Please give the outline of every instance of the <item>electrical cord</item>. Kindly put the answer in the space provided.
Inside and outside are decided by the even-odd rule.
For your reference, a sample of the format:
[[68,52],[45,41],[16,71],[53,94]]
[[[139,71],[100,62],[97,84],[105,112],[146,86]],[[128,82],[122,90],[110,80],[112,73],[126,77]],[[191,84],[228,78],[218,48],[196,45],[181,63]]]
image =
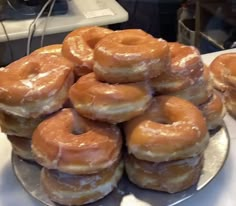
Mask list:
[[7,44],[10,54],[11,62],[14,61],[13,48],[12,50],[10,39],[8,35],[7,31],[3,22],[1,20],[0,23],[2,27],[7,40]]
[[30,25],[28,31],[28,35],[27,46],[26,55],[29,55],[30,54],[31,44],[32,38],[36,29],[36,25],[38,20],[43,14],[43,13],[48,6],[53,0],[48,0],[44,5],[36,17]]
[[53,0],[50,6],[50,7],[47,17],[46,16],[44,27],[42,33],[40,45],[42,48],[44,45],[44,39],[46,28],[47,28],[48,20],[52,13],[52,11],[54,7],[56,0]]

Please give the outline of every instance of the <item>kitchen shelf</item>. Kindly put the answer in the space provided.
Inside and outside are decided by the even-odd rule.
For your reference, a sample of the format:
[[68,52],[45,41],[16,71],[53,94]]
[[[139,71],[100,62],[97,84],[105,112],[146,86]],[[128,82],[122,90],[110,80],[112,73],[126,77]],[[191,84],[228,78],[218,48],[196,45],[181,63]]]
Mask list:
[[212,44],[218,48],[222,50],[224,50],[224,46],[218,42],[212,37],[211,37],[203,32],[200,32],[200,36]]
[[[201,38],[205,39],[208,42],[221,50],[225,49],[223,45],[224,41],[224,40],[218,38],[221,38],[217,35],[209,35],[208,32],[209,32],[207,27],[208,23],[212,20],[213,17],[218,19],[222,22],[223,26],[229,30],[235,28],[236,28],[236,2],[231,1],[219,0],[210,0],[206,2],[207,1],[201,0],[197,0],[196,5],[196,14],[195,35],[195,41],[194,43],[196,47],[200,48],[200,44]],[[223,28],[218,28],[220,29],[227,34],[229,34],[223,30]]]
[[236,10],[235,12],[234,8],[231,3],[223,2],[225,3],[201,3],[201,7],[210,13],[220,18],[224,19],[225,22],[233,26],[236,26]]

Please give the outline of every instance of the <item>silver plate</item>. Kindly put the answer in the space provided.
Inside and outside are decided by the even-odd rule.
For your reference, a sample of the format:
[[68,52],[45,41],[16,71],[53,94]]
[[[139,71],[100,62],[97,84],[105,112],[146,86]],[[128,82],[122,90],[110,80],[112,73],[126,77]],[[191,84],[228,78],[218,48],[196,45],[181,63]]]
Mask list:
[[[126,176],[123,177],[118,186],[113,192],[101,200],[88,205],[90,206],[106,206],[108,205],[119,206],[123,198],[128,195],[132,194],[138,199],[150,204],[151,205],[166,206],[170,206],[175,205],[189,198],[206,186],[219,172],[223,166],[227,157],[229,149],[229,137],[225,124],[221,128],[216,131],[211,135],[210,142],[204,154],[205,159],[202,174],[197,184],[190,188],[182,192],[171,194],[149,190],[141,189],[130,183]],[[34,163],[22,160],[14,154],[12,154],[12,165],[16,176],[23,187],[27,192],[42,203],[49,206],[59,206],[50,200],[44,192],[40,186],[40,173],[41,167]]]

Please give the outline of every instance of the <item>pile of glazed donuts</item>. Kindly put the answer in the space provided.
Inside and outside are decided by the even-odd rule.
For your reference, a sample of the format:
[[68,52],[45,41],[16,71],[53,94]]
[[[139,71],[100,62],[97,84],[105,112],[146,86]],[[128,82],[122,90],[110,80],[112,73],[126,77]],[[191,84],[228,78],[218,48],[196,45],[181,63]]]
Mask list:
[[[188,188],[195,184],[200,177],[203,164],[203,154],[209,140],[209,131],[221,125],[224,114],[224,107],[220,96],[213,91],[208,68],[202,63],[200,55],[196,48],[176,43],[169,43],[162,39],[157,39],[141,30],[133,29],[114,31],[100,27],[84,27],[76,30],[67,35],[62,44],[48,46],[41,48],[1,69],[0,67],[0,123],[2,131],[6,133],[15,153],[24,159],[34,161],[42,166],[41,179],[42,186],[51,200],[61,204],[70,205],[81,205],[92,202],[102,198],[111,192],[117,185],[122,176],[124,168],[131,182],[143,188],[172,193],[178,192]],[[230,77],[230,82],[235,81]]]

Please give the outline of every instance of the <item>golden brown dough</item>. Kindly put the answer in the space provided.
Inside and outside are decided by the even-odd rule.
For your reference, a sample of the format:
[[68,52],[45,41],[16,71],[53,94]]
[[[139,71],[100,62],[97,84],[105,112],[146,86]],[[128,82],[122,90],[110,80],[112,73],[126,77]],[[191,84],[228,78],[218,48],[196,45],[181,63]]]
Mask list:
[[150,107],[146,110],[144,114],[132,119],[124,124],[126,137],[126,143],[128,148],[128,152],[137,158],[143,160],[156,162],[160,162],[186,158],[198,155],[203,152],[207,145],[209,140],[209,136],[205,120],[200,110],[190,102],[173,96],[159,96],[154,98]]
[[[225,76],[236,76],[236,71],[235,67],[236,63],[236,53],[225,53],[227,54],[222,54],[216,57],[209,66],[211,75],[213,79],[213,84],[215,88],[221,91],[225,91],[227,87],[225,80]],[[235,84],[236,86],[236,82],[235,80]]]
[[62,48],[62,44],[52,44],[54,45],[50,45],[39,48],[32,52],[30,55],[45,54],[55,54],[62,55],[61,52]]
[[63,42],[62,51],[63,56],[74,63],[75,65],[75,73],[78,77],[89,73],[93,71],[94,59],[94,48],[97,43],[98,42],[104,37],[108,34],[112,33],[113,31],[109,29],[101,27],[95,26],[89,26],[85,27],[79,28],[69,33],[65,38]]
[[56,170],[49,170],[44,168],[41,173],[41,182],[44,190],[51,200],[64,205],[81,205],[89,203],[94,202],[104,197],[112,191],[117,185],[123,173],[123,162],[116,162],[110,167],[99,172],[95,174],[87,175],[72,175],[60,172]]
[[0,109],[11,114],[27,118],[34,118],[54,112],[61,108],[67,99],[69,89],[73,82],[73,65],[67,60],[59,55],[53,54],[39,54],[37,55],[30,55],[22,58],[10,64],[6,67],[0,69]]
[[111,123],[118,123],[126,121],[130,119],[143,113],[147,108],[150,104],[152,97],[151,90],[148,83],[144,82],[121,84],[111,84],[97,81],[93,72],[82,77],[71,87],[69,92],[69,96],[73,104],[75,109],[82,115],[90,119],[103,121]]
[[203,75],[204,68],[199,51],[194,46],[188,46],[175,42],[168,43],[170,51],[171,57],[170,64],[166,68],[161,74],[161,75],[155,78],[151,79],[151,84],[155,91],[162,94],[167,94],[173,92],[177,92],[197,83],[197,82]]
[[11,143],[13,152],[17,155],[23,159],[27,160],[34,161],[34,156],[31,149],[31,139],[20,137],[19,136],[7,135],[7,137],[10,142]]
[[127,83],[141,81],[156,77],[164,70],[169,62],[170,57],[169,52],[169,48],[166,41],[162,39],[156,39],[149,34],[141,30],[137,29],[128,29],[114,32],[108,35],[98,42],[94,50],[94,71],[96,78],[102,81],[113,83]]
[[217,127],[222,125],[223,122],[223,118],[225,114],[225,109],[224,105],[223,100],[220,95],[216,92],[215,91],[211,97],[210,97],[208,101],[198,107],[202,111],[203,115],[206,119],[207,126],[209,130],[211,130],[217,128]]
[[212,96],[213,90],[211,83],[210,85],[210,80],[208,71],[209,70],[205,69],[203,74],[194,84],[189,86],[184,89],[180,90],[176,92],[171,92],[167,94],[169,95],[176,96],[182,98],[191,102],[195,105],[197,106],[204,103],[208,101],[208,99]]
[[236,118],[236,86],[235,88],[231,86],[229,86],[224,94],[224,99],[226,108],[228,112],[232,117]]
[[201,155],[185,159],[173,161],[158,163],[150,162],[136,159],[134,156],[130,155],[125,159],[125,168],[129,178],[131,182],[132,182],[140,187],[147,189],[151,189],[159,191],[162,191],[170,193],[174,193],[182,191],[194,185],[198,180],[200,176],[203,164],[203,159]]
[[26,118],[9,114],[8,114],[4,112],[0,111],[0,124],[2,131],[3,132],[9,135],[13,135],[32,139],[32,135],[34,130],[38,125],[38,124],[46,118],[45,116],[34,118]]
[[97,122],[84,118],[76,113],[77,112],[72,109],[67,108],[60,111],[54,115],[40,123],[33,134],[32,141],[32,148],[36,161],[43,166],[49,169],[56,169],[63,172],[73,174],[88,174],[95,173],[103,169],[110,167],[120,157],[121,153],[122,140],[120,132],[117,126],[99,122]]

